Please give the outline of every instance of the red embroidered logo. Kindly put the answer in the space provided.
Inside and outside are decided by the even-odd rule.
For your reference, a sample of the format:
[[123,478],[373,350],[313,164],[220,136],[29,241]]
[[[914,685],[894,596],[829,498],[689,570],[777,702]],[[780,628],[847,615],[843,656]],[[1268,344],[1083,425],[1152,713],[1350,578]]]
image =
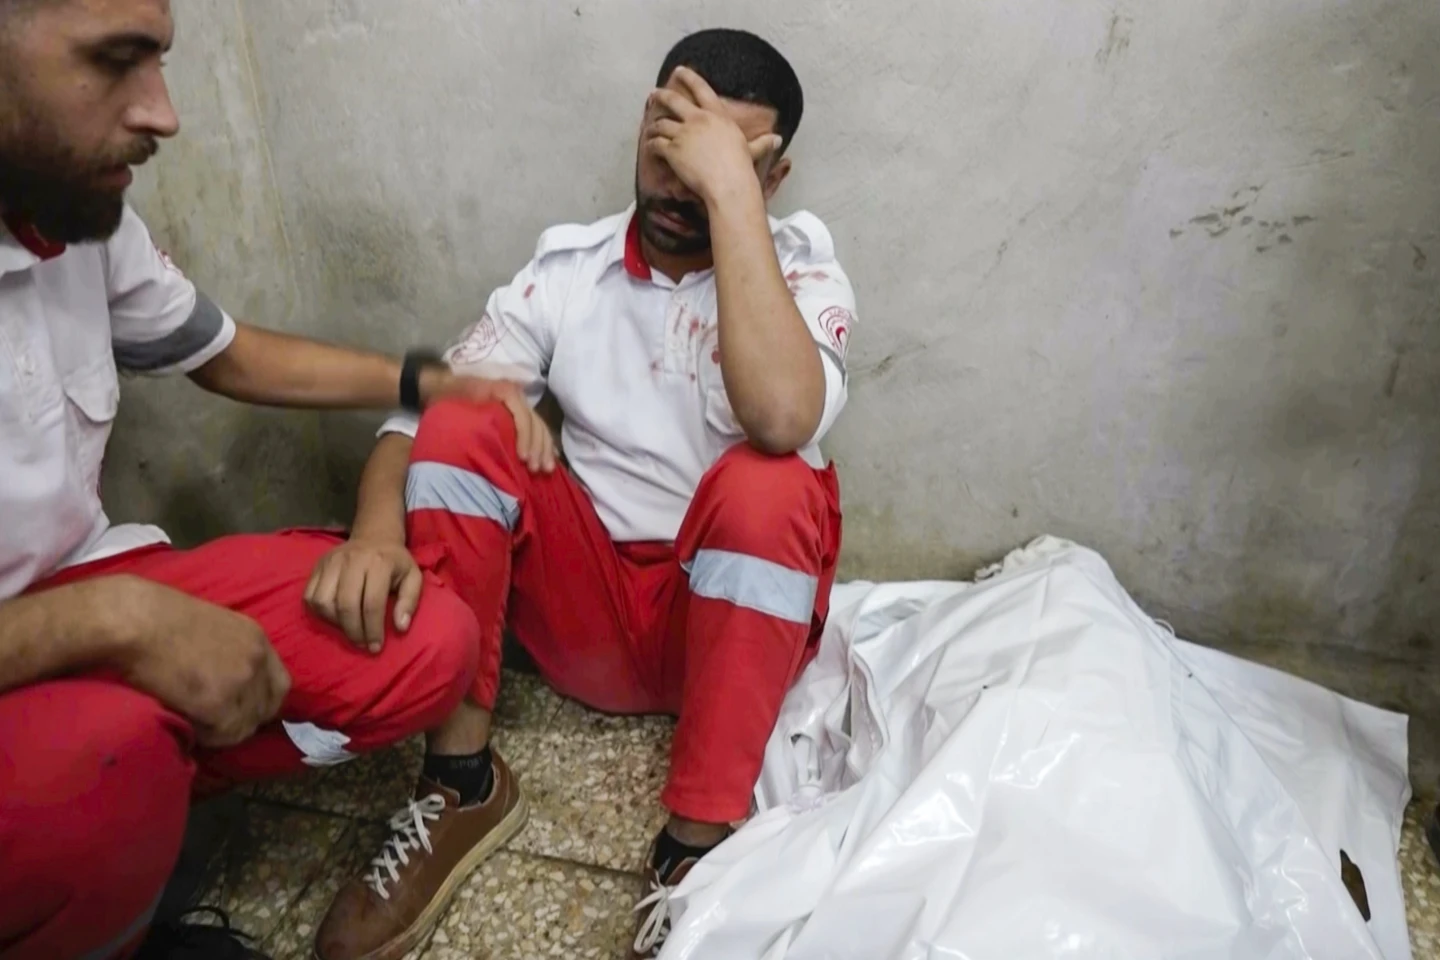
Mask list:
[[819,324],[834,347],[838,350],[842,357],[846,354],[849,332],[853,322],[853,316],[849,310],[839,306],[829,308],[820,315]]
[[493,352],[500,339],[500,334],[498,326],[492,317],[487,313],[478,321],[467,328],[450,354],[450,362],[459,365],[476,363],[485,359]]

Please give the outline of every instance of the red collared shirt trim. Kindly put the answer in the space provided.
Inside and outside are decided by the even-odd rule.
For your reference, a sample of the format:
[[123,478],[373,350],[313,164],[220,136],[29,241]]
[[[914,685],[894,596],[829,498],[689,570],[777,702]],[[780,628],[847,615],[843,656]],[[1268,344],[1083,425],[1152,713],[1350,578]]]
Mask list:
[[50,260],[58,257],[66,251],[65,244],[52,242],[44,237],[31,223],[7,215],[2,218],[6,227],[15,239],[28,251],[42,260]]
[[632,216],[627,230],[624,253],[624,267],[631,276],[640,280],[649,281],[653,279],[652,270],[645,257],[641,240],[639,212],[638,208]]

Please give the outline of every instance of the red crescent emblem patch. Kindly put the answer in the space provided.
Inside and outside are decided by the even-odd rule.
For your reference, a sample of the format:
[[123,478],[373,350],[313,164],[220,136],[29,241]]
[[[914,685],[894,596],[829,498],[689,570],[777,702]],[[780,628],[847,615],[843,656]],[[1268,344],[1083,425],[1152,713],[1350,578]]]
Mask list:
[[499,343],[500,337],[498,326],[490,314],[484,314],[481,319],[466,329],[461,338],[452,351],[449,359],[451,363],[463,365],[475,363],[487,358]]
[[843,357],[846,353],[850,329],[853,324],[854,317],[849,310],[839,306],[829,308],[820,315],[819,322],[822,329],[831,343]]

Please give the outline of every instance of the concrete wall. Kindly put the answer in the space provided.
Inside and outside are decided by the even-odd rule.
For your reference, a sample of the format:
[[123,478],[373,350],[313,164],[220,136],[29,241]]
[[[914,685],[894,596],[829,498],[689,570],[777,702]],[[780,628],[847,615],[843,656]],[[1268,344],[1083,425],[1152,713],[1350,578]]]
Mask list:
[[[1440,517],[1440,10],[1434,0],[1226,0],[1180,4],[846,0],[775,5],[765,0],[535,0],[531,2],[186,0],[171,75],[189,129],[162,155],[142,206],[181,262],[237,312],[261,322],[387,349],[443,340],[476,315],[488,291],[523,263],[545,225],[606,215],[627,202],[641,101],[669,43],[700,25],[744,25],[775,39],[795,60],[810,102],[782,207],[809,207],[829,222],[860,294],[862,324],[852,340],[852,403],[829,448],[844,472],[848,575],[877,577],[958,576],[1041,531],[1065,535],[1101,549],[1140,600],[1190,636],[1266,655],[1309,675],[1395,703],[1433,702],[1440,577],[1433,554]],[[129,391],[130,425],[110,480],[148,508],[169,506],[182,533],[340,513],[368,446],[369,419],[259,416],[233,413],[148,387]],[[184,443],[137,428],[178,419],[193,428]]]
[[[142,176],[132,196],[162,246],[211,295],[233,313],[274,327],[325,335],[324,323],[295,309],[298,298],[278,192],[271,177],[246,28],[234,0],[185,0],[179,7],[181,38],[167,74],[183,125],[183,135],[163,146],[160,158]],[[107,457],[104,498],[114,518],[159,521],[179,540],[192,542],[238,530],[312,523],[334,510],[318,415],[258,410],[208,396],[182,380],[134,380],[124,383],[120,418]]]

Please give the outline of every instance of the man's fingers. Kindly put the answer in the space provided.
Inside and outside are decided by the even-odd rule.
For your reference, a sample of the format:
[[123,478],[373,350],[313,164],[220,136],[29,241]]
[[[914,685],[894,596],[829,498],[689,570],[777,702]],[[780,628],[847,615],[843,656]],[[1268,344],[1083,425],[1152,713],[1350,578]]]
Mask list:
[[386,566],[384,562],[377,560],[371,564],[366,573],[362,597],[361,615],[365,642],[371,652],[378,652],[383,645],[386,629],[386,612],[393,576],[393,569]]
[[684,121],[693,117],[702,112],[700,107],[689,98],[675,91],[661,88],[653,92],[651,96],[651,102],[677,120]]
[[749,142],[749,148],[752,159],[758,162],[763,160],[778,151],[783,143],[783,138],[775,134],[767,134]]
[[533,469],[532,452],[533,434],[532,411],[523,399],[511,398],[505,402],[514,420],[517,436],[516,449],[518,457],[527,464],[527,468]]
[[536,472],[549,472],[549,451],[552,445],[553,441],[549,426],[538,414],[532,413],[533,421],[533,449],[532,453]]
[[328,559],[323,560],[315,581],[314,589],[308,592],[308,601],[311,611],[331,623],[338,623],[335,601],[337,587],[344,570],[344,560],[339,555],[331,554]]
[[713,110],[721,106],[720,98],[706,80],[689,67],[681,66],[674,71],[673,78],[681,84],[686,90],[695,104],[707,110]]
[[303,593],[303,601],[308,607],[312,605],[316,589],[321,578],[323,570],[326,564],[326,558],[322,557],[321,561],[313,568]]
[[348,638],[356,644],[364,644],[363,604],[364,600],[365,574],[364,568],[356,564],[348,568],[345,576],[338,582],[334,604],[338,623]]
[[406,569],[396,588],[396,598],[394,612],[394,620],[397,630],[401,632],[408,630],[419,602],[423,587],[424,578],[419,566],[412,563]]
[[548,426],[543,424],[542,463],[543,472],[550,473],[554,471],[557,463],[556,441]]
[[279,714],[290,691],[292,682],[289,672],[277,655],[272,651],[267,663],[267,667],[270,678],[270,690],[271,696],[269,713],[265,718],[266,722]]
[[647,126],[643,135],[647,140],[657,138],[674,139],[683,130],[683,124],[676,120],[666,117],[660,117],[650,122]]

